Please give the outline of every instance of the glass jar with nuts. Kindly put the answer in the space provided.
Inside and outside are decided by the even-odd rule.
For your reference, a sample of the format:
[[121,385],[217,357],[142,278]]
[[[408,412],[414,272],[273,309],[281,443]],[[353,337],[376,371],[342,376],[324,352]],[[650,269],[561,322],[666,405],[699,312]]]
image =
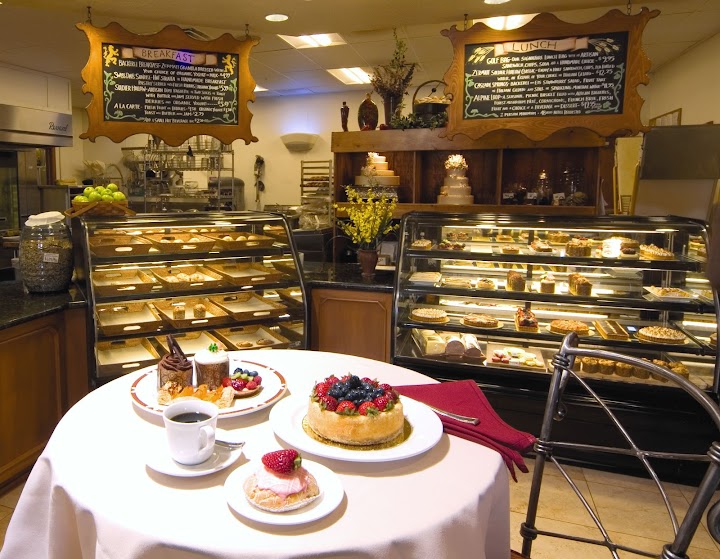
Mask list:
[[31,293],[42,293],[63,291],[67,289],[72,278],[73,268],[73,260],[72,245],[68,229],[65,224],[63,215],[58,212],[47,212],[30,216],[26,222],[21,232],[19,252],[19,264],[23,283],[27,291]]

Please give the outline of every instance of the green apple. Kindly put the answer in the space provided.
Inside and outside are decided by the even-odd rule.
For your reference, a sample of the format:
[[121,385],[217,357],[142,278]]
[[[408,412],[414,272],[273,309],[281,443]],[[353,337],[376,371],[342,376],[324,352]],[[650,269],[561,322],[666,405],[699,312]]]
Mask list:
[[87,197],[90,202],[96,202],[101,201],[102,197],[102,195],[96,191],[91,192]]
[[116,201],[122,201],[126,200],[126,196],[122,192],[118,191],[117,192],[113,192],[112,196],[115,202]]
[[90,186],[89,186],[85,188],[84,187],[83,194],[86,198],[92,192],[94,192],[94,187]]
[[102,195],[101,200],[104,202],[110,202],[114,201],[113,196],[110,194],[104,194],[106,195]]
[[83,195],[78,195],[73,198],[73,202],[89,202],[89,200],[87,196]]
[[112,192],[116,192],[119,190],[117,185],[113,183],[111,183],[106,186],[106,189]]

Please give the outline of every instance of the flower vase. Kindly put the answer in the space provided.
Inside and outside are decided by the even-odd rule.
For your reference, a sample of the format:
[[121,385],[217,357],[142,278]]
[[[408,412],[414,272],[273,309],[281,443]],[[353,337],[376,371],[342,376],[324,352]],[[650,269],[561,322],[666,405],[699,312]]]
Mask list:
[[383,95],[384,114],[385,124],[389,126],[392,118],[395,113],[398,109],[402,101],[402,95]]
[[378,260],[378,251],[375,249],[357,249],[357,255],[361,270],[361,275],[364,277],[371,277],[374,275]]

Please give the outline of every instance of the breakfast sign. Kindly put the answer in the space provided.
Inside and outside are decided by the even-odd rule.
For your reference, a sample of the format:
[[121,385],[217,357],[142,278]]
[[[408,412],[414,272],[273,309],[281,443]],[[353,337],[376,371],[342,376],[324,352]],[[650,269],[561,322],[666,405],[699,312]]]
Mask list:
[[645,129],[640,122],[641,99],[636,86],[648,82],[649,63],[640,46],[642,31],[648,21],[660,12],[644,10],[632,17],[615,10],[595,21],[584,24],[567,24],[551,14],[540,14],[524,27],[509,31],[495,31],[480,23],[465,31],[458,31],[455,26],[442,32],[453,42],[454,54],[453,64],[445,75],[446,94],[452,94],[448,126],[444,134],[451,138],[458,132],[477,139],[493,131],[505,129],[518,130],[532,140],[541,140],[561,129],[577,127],[590,129],[602,136],[635,132]]
[[248,37],[240,42],[228,33],[216,40],[204,41],[191,38],[180,27],[170,26],[153,35],[134,35],[115,23],[101,29],[86,23],[76,25],[87,34],[90,44],[90,58],[82,73],[85,84],[82,90],[94,94],[88,107],[89,123],[88,131],[80,136],[92,140],[101,135],[118,142],[133,134],[146,133],[156,136],[170,145],[179,145],[190,137],[202,134],[214,136],[226,144],[240,138],[247,143],[258,140],[250,131],[251,114],[246,104],[253,100],[255,83],[249,73],[249,51],[259,40]]

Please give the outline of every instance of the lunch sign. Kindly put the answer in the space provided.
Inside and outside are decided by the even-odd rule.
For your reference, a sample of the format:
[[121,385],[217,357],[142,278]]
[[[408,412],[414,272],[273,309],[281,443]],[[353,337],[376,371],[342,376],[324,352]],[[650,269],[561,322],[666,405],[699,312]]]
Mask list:
[[250,75],[248,62],[250,48],[258,42],[251,38],[239,41],[227,34],[216,40],[204,41],[193,39],[176,26],[167,27],[155,35],[134,36],[116,23],[100,30],[89,24],[78,24],[79,28],[87,34],[91,44],[91,56],[82,74],[86,84],[83,89],[94,94],[88,110],[90,123],[87,132],[80,136],[92,139],[104,135],[117,142],[132,134],[143,133],[151,134],[171,145],[178,145],[190,137],[201,134],[212,135],[226,144],[241,138],[247,143],[257,140],[250,131],[250,113],[246,104],[253,100],[255,83]]
[[541,14],[521,28],[509,31],[495,31],[480,23],[465,31],[458,31],[455,26],[442,32],[453,42],[454,60],[445,76],[446,94],[452,95],[448,126],[442,136],[451,137],[458,132],[477,139],[492,131],[506,129],[517,130],[533,140],[541,140],[562,129],[575,127],[588,128],[603,136],[643,130],[639,115],[642,101],[636,89],[639,84],[648,82],[649,61],[639,45],[646,22],[660,12],[644,10],[632,17],[615,10],[597,20],[584,24],[568,24],[551,14]]

